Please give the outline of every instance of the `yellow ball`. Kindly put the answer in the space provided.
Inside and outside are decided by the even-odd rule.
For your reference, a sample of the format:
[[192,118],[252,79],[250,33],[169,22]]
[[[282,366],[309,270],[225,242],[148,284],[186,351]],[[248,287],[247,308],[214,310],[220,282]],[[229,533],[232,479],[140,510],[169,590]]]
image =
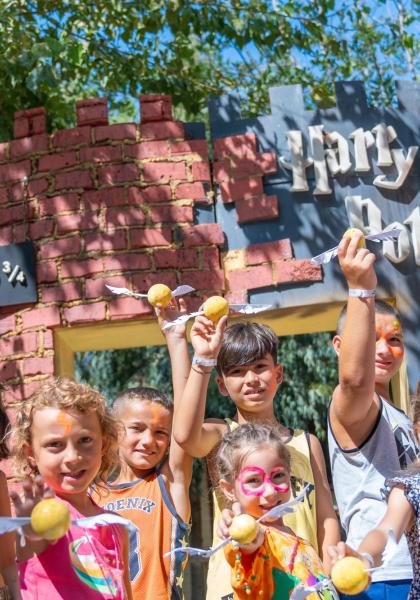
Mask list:
[[148,291],[147,297],[149,302],[152,306],[156,306],[158,304],[165,308],[169,305],[172,297],[172,293],[169,287],[164,284],[154,284]]
[[366,247],[365,238],[363,233],[360,229],[356,228],[351,228],[347,230],[346,231],[343,237],[347,237],[351,239],[357,234],[361,234],[361,237],[357,245],[357,249],[361,248]]
[[34,532],[42,538],[52,541],[56,540],[64,536],[68,531],[71,522],[69,510],[65,503],[54,498],[41,500],[34,508],[31,514],[31,525]]
[[229,529],[229,535],[236,541],[241,544],[245,544],[250,543],[254,541],[258,533],[258,525],[255,519],[251,516],[247,514],[241,514],[233,518],[232,523]]
[[220,296],[212,296],[205,301],[203,305],[203,311],[205,316],[209,319],[215,323],[223,316],[229,314],[229,307],[228,303],[226,299]]
[[364,565],[360,559],[348,556],[336,562],[331,571],[331,578],[334,585],[339,592],[350,595],[355,595],[360,593],[366,589],[368,585],[369,577]]

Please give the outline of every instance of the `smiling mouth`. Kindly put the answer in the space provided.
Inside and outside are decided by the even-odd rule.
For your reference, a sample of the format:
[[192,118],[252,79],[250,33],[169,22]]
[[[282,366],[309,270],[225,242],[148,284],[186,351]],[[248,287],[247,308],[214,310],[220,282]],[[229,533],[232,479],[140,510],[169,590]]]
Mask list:
[[261,388],[257,388],[259,389],[254,389],[246,391],[245,394],[246,396],[251,395],[259,395],[265,391]]
[[76,472],[62,473],[62,476],[67,479],[70,479],[77,480],[81,478],[82,478],[86,471],[84,470],[86,469],[83,469]]

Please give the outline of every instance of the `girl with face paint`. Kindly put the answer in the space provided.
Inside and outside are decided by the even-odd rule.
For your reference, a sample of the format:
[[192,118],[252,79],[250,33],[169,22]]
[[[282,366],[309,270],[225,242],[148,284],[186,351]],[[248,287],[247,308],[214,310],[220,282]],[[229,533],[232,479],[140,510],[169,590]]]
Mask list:
[[[282,439],[282,434],[276,426],[265,424],[245,423],[226,435],[223,439],[216,457],[216,464],[219,474],[220,487],[228,500],[234,503],[235,512],[248,514],[257,519],[261,519],[255,539],[250,543],[239,545],[228,544],[225,548],[225,557],[232,568],[231,581],[235,599],[250,598],[261,600],[272,600],[289,597],[293,589],[299,585],[312,586],[322,580],[326,580],[326,574],[321,561],[309,543],[295,535],[292,530],[284,525],[281,518],[264,520],[264,515],[275,506],[286,503],[293,496],[290,472],[290,454]],[[322,598],[333,600],[339,598],[330,583],[324,590],[306,596],[311,600]],[[223,520],[219,527],[219,535],[228,537],[227,521]]]

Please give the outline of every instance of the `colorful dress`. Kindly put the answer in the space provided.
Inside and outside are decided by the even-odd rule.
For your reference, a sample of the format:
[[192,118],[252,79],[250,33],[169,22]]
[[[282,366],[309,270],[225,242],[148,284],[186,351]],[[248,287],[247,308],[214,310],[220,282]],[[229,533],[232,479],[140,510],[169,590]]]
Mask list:
[[[67,534],[53,544],[49,544],[45,551],[25,561],[18,563],[21,589],[23,600],[73,600],[77,599],[90,600],[122,600],[126,598],[124,579],[123,552],[123,531],[120,525],[109,525],[86,529],[72,524]],[[66,502],[69,508],[72,520],[85,517]]]
[[385,497],[387,498],[393,487],[400,485],[403,487],[405,496],[414,511],[415,521],[410,530],[406,532],[406,536],[413,566],[413,579],[411,589],[407,600],[420,600],[420,473],[398,477],[386,480],[385,485]]
[[168,494],[163,477],[158,471],[154,471],[146,477],[127,483],[109,484],[106,491],[99,490],[100,496],[97,500],[100,505],[107,510],[118,513],[132,522],[136,527],[136,531],[130,532],[130,578],[134,598],[141,600],[182,600],[183,571],[186,565],[186,555],[181,553],[164,558],[164,554],[176,548],[188,545],[190,525],[185,523],[177,514]]
[[[225,556],[231,568],[231,582],[234,592],[234,600],[287,600],[298,585],[312,586],[323,580],[328,581],[321,561],[312,547],[299,537],[281,531],[267,525],[264,529],[264,541],[260,548],[253,554],[243,554],[240,549],[229,544],[225,549]],[[328,587],[318,592],[314,592],[307,596],[307,600],[338,600],[338,596],[332,584],[328,583]]]

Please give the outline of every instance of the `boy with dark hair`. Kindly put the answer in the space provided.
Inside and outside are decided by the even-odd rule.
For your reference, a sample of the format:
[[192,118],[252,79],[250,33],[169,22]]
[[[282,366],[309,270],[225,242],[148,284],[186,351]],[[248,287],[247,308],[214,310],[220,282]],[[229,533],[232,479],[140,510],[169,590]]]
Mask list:
[[[227,317],[222,317],[217,325],[203,316],[196,318],[191,331],[191,342],[195,352],[188,380],[174,417],[174,437],[187,453],[199,457],[208,456],[208,466],[214,489],[218,487],[215,471],[211,460],[224,434],[243,423],[255,421],[277,422],[274,413],[273,402],[278,386],[282,382],[283,368],[277,361],[278,340],[271,328],[255,323],[236,323],[225,329]],[[285,523],[300,536],[306,539],[327,558],[325,551],[331,540],[339,540],[339,529],[326,476],[325,464],[321,446],[317,438],[302,431],[294,431],[279,423],[286,445],[292,456],[292,477],[295,496],[308,484],[308,491],[304,502],[297,504],[297,511],[285,517]],[[217,365],[217,383],[221,394],[231,398],[237,409],[234,419],[204,419],[206,397],[211,371]],[[218,600],[232,598],[229,569],[222,553],[215,553],[210,560],[207,595],[208,600]],[[214,493],[214,544],[217,540],[217,527],[221,510],[227,506],[221,494]],[[230,523],[231,515],[225,513],[225,523]],[[280,498],[273,498],[273,502],[279,502]]]
[[[347,543],[356,549],[365,536],[382,518],[386,510],[386,503],[381,492],[386,478],[391,478],[413,461],[418,451],[411,423],[405,414],[394,406],[390,398],[390,381],[400,368],[404,353],[403,336],[398,314],[392,306],[381,301],[374,302],[377,280],[374,268],[375,256],[365,248],[356,248],[362,234],[357,234],[352,239],[344,238],[339,245],[338,255],[341,268],[349,286],[349,297],[346,310],[340,316],[337,334],[332,342],[339,358],[339,384],[334,392],[329,411],[328,426],[328,440],[334,488],[343,527],[347,535]],[[406,600],[412,576],[411,562],[405,539],[385,571],[375,571],[372,575],[373,583],[368,590],[351,598],[383,600]]]

